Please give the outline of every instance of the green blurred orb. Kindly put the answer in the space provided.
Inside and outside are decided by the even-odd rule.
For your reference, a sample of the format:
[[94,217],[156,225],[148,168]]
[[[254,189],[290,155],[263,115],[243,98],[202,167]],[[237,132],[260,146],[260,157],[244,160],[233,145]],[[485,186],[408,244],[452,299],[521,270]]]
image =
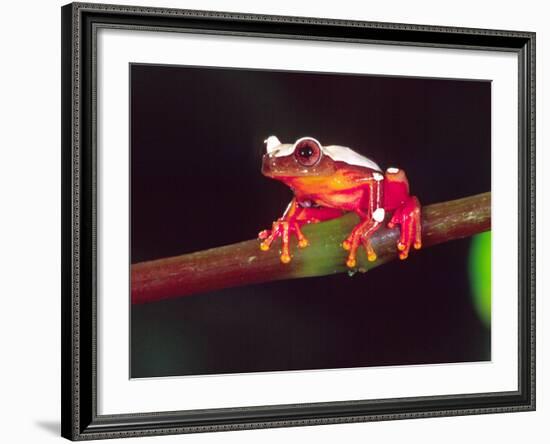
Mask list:
[[489,231],[472,237],[469,258],[469,272],[474,306],[480,318],[488,328],[491,322],[491,232]]

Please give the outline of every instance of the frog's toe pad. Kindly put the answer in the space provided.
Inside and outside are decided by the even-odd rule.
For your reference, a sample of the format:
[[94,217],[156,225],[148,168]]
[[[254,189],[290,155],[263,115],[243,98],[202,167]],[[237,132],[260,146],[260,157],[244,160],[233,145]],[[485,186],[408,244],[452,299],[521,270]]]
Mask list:
[[288,254],[284,253],[280,255],[280,259],[281,263],[286,264],[288,264],[291,260],[291,256]]

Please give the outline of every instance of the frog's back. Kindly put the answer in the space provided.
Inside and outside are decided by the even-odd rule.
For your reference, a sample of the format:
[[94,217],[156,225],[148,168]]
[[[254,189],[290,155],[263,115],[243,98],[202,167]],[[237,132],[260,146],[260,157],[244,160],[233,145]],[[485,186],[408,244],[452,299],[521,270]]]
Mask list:
[[332,159],[337,162],[342,162],[348,165],[362,167],[381,172],[381,168],[373,161],[365,156],[347,147],[338,145],[323,146],[323,153]]

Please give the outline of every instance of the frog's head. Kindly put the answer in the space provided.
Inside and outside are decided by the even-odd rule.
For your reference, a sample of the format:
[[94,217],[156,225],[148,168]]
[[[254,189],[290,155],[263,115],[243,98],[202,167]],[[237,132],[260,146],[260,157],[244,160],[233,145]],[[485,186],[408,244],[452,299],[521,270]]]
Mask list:
[[337,145],[323,146],[317,139],[308,136],[300,138],[292,144],[281,143],[276,136],[270,136],[264,142],[266,146],[266,152],[263,157],[262,172],[265,176],[280,180],[290,179],[294,177],[313,176],[330,176],[337,170],[350,165],[368,168],[375,171],[381,171],[380,167],[371,160],[346,147]]
[[262,172],[265,176],[281,180],[288,178],[306,176],[323,176],[332,174],[336,169],[335,162],[328,156],[324,155],[323,148],[319,141],[312,137],[302,137],[292,144],[282,144],[276,136],[270,136],[264,141],[266,145],[266,152],[263,157],[262,168]]

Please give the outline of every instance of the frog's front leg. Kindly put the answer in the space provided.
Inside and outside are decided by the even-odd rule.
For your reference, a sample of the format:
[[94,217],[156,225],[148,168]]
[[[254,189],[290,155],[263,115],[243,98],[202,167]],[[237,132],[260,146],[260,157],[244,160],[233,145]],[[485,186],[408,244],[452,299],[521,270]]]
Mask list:
[[375,231],[380,227],[381,223],[373,219],[369,216],[366,216],[352,231],[346,240],[342,244],[344,249],[349,251],[348,257],[346,263],[349,268],[355,267],[357,262],[356,257],[360,242],[366,250],[367,258],[370,262],[376,260],[376,254],[370,242],[370,238]]
[[354,211],[361,217],[361,222],[356,225],[348,237],[342,244],[343,248],[349,252],[346,265],[351,268],[355,267],[357,262],[356,257],[359,244],[362,244],[366,252],[368,261],[374,261],[377,257],[375,252],[370,242],[370,238],[381,225],[385,216],[385,211],[382,206],[383,200],[383,176],[375,171],[372,178],[366,185],[358,206]]
[[290,235],[294,233],[297,238],[299,247],[304,248],[308,245],[308,241],[303,234],[296,218],[297,213],[299,213],[296,199],[293,199],[287,208],[283,216],[273,223],[271,230],[264,230],[259,233],[258,238],[263,241],[259,244],[262,251],[268,251],[276,238],[281,236],[282,245],[280,259],[282,263],[289,263],[291,259],[289,248]]
[[261,241],[260,248],[263,251],[268,251],[276,238],[281,237],[281,250],[280,259],[282,263],[289,263],[291,260],[290,247],[290,237],[293,233],[297,238],[299,248],[306,248],[309,244],[307,239],[301,231],[301,225],[308,223],[314,223],[338,217],[342,215],[342,211],[336,209],[317,207],[312,207],[312,202],[308,201],[298,202],[295,197],[290,203],[282,217],[273,223],[271,230],[264,230],[260,232],[258,236]]

